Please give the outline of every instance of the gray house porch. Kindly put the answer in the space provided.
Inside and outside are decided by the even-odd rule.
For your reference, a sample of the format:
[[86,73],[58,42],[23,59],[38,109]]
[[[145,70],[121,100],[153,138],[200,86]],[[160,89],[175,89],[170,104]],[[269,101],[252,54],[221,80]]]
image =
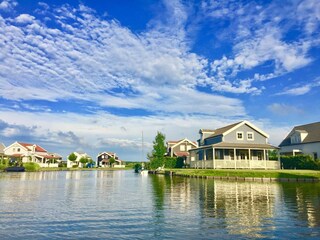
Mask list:
[[233,143],[235,144],[225,143],[219,143],[208,146],[204,146],[196,149],[189,150],[190,155],[188,160],[191,168],[200,168],[207,169],[205,168],[222,169],[280,169],[280,160],[269,160],[268,151],[276,148],[271,145],[265,144],[241,144]]

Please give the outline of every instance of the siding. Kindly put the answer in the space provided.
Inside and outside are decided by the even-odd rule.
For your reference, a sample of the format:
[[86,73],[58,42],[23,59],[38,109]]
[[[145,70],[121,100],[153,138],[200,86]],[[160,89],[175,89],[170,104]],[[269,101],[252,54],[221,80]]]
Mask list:
[[[250,127],[248,125],[244,124],[228,134],[224,136],[224,142],[233,143],[244,143],[265,144],[266,142],[266,137],[261,134]],[[247,140],[247,132],[252,132],[254,135],[254,139],[253,141]],[[240,131],[241,133],[242,131],[244,136],[243,140],[237,140],[237,136],[236,133]]]
[[205,145],[209,145],[218,143],[222,142],[222,136],[215,136],[217,137],[210,138],[205,140],[204,146]]
[[311,155],[313,158],[313,153],[316,152],[318,156],[319,159],[320,157],[320,142],[316,142],[318,143],[299,144],[288,146],[282,146],[280,150],[280,153],[292,152],[294,149],[298,149],[302,151],[302,153],[306,155]]

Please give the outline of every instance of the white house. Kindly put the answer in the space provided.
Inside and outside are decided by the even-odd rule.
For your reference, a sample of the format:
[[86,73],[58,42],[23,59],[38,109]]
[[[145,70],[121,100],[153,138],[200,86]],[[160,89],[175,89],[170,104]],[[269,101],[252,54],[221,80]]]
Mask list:
[[72,167],[76,166],[81,168],[84,167],[84,164],[83,164],[79,161],[83,158],[91,159],[91,158],[87,153],[79,152],[73,152],[76,156],[77,157],[75,161],[70,161],[68,158],[67,162],[67,166],[68,168],[72,168]]
[[12,159],[21,159],[23,163],[29,162],[33,162],[39,164],[41,168],[42,167],[58,167],[58,163],[63,159],[60,155],[53,153],[48,153],[47,150],[36,144],[17,142],[17,141],[5,148],[4,149],[4,154],[8,156]]
[[291,131],[279,145],[280,149],[280,154],[285,155],[290,155],[294,156],[300,154],[311,155],[315,159],[320,159],[320,122],[315,123],[311,123],[305,125],[295,126]]

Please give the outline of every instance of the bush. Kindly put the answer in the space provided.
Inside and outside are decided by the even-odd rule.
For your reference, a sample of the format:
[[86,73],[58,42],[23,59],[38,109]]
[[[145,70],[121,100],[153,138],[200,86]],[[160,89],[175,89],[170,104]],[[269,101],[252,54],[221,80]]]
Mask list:
[[62,168],[63,167],[67,167],[67,163],[63,162],[61,162],[58,164],[59,165],[57,166]]
[[40,170],[40,166],[36,163],[30,162],[26,163],[25,164],[24,162],[23,167],[25,167],[25,171],[38,171]]
[[168,168],[182,168],[184,165],[184,158],[180,157],[177,158],[173,157],[166,157],[165,160],[165,167]]
[[281,164],[284,169],[303,169],[320,170],[320,161],[318,160],[314,160],[311,156],[307,155],[298,155],[296,156],[281,156],[280,161],[281,159]]
[[0,170],[3,170],[8,167],[8,165],[2,164],[0,164]]

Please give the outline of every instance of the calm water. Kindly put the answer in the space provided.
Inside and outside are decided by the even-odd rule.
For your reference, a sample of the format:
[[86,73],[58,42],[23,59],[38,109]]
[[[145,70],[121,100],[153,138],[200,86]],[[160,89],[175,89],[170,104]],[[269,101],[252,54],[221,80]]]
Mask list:
[[76,171],[70,172],[8,173],[0,173],[0,239],[160,239],[214,239],[218,238],[225,239],[255,239],[259,238],[270,239],[320,239],[320,183],[279,183],[233,182],[208,180],[204,179],[174,178],[153,175],[145,176],[137,175],[130,171]]

